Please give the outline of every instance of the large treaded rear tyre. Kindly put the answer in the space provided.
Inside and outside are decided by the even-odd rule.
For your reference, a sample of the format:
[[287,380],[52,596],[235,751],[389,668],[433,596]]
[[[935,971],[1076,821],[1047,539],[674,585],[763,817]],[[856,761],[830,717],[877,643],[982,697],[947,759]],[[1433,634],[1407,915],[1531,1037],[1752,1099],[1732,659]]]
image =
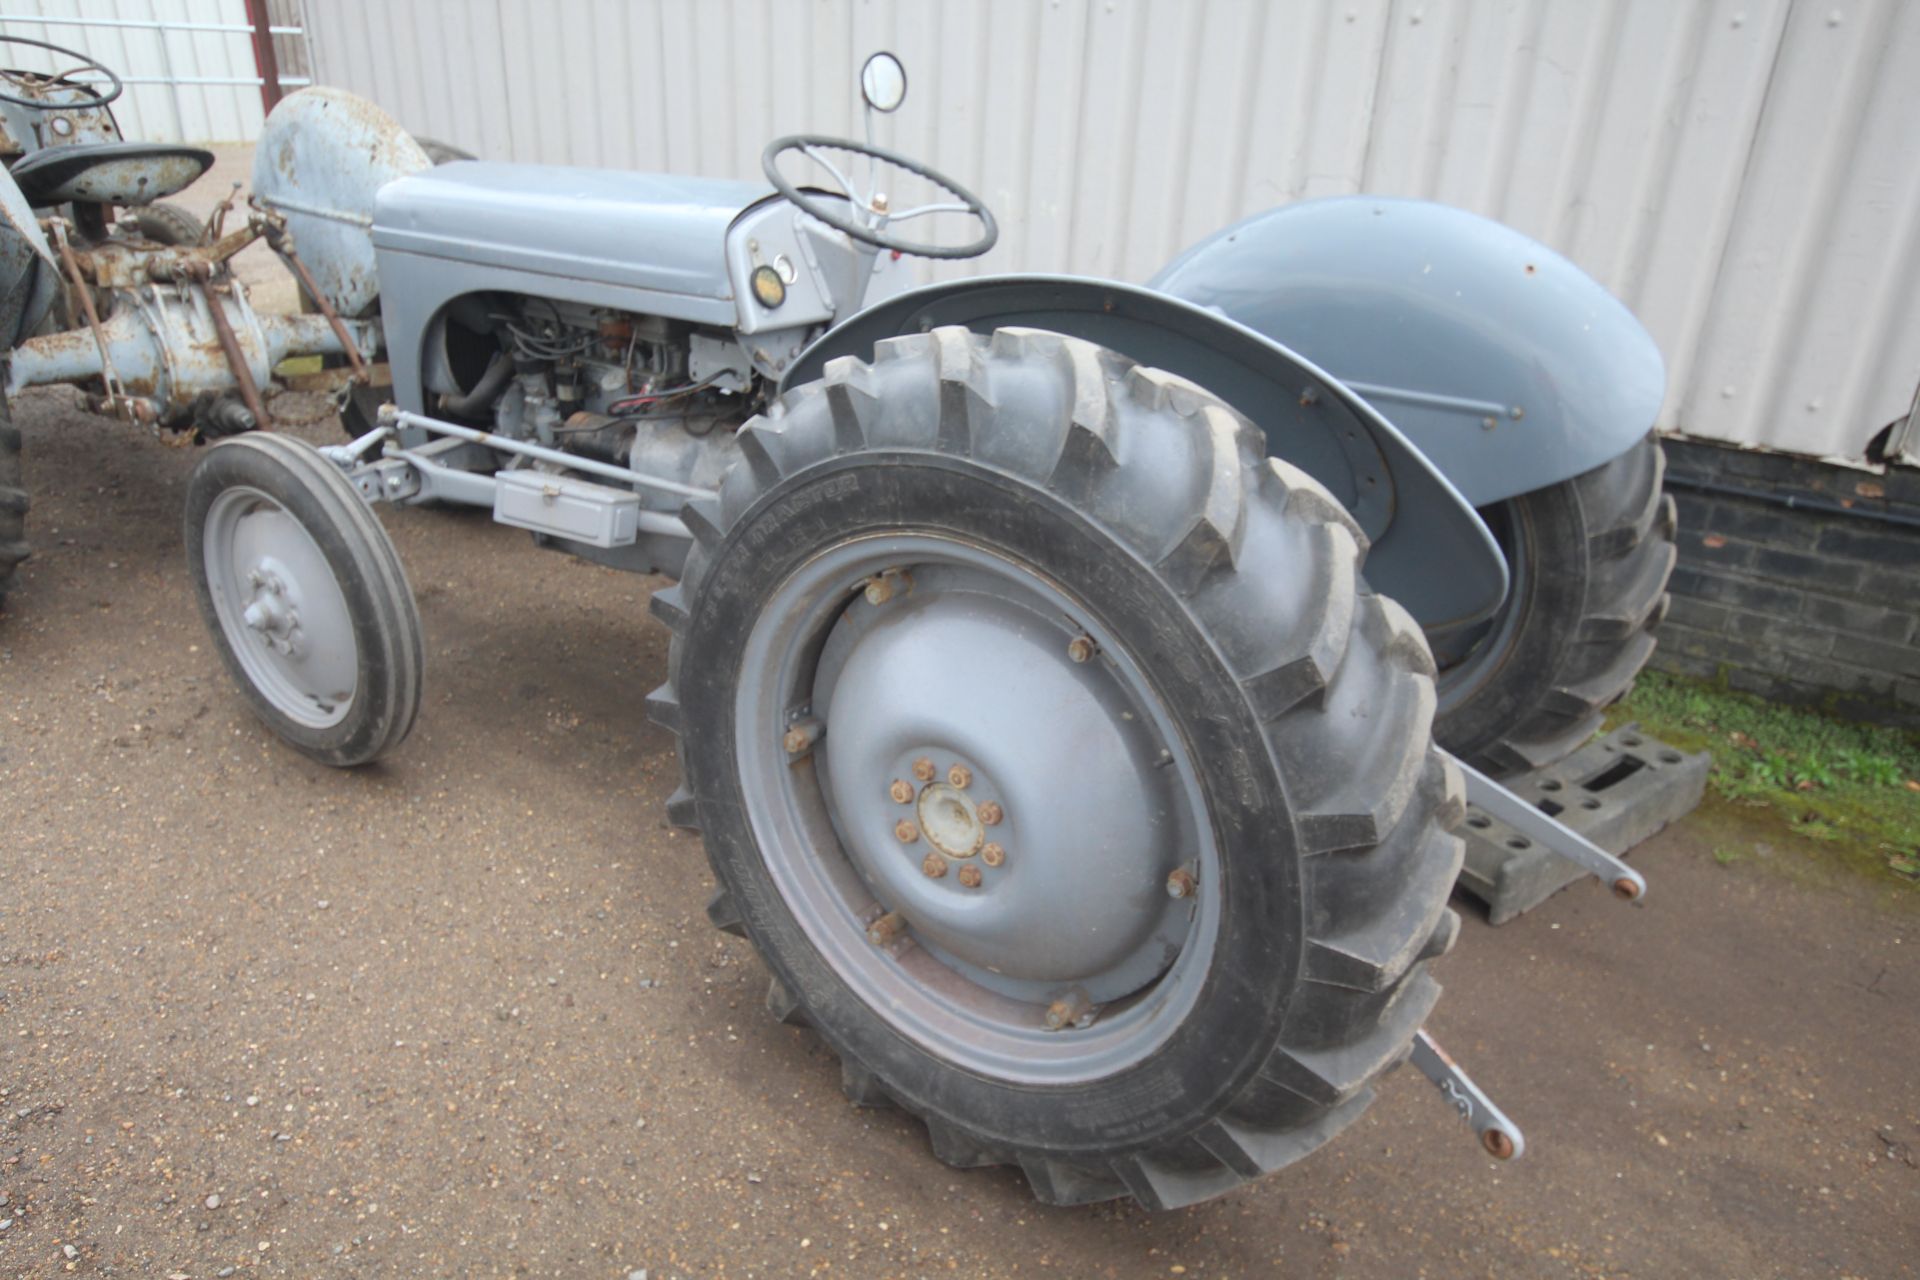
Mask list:
[[1666,586],[1676,559],[1674,501],[1662,492],[1664,453],[1651,434],[1627,453],[1578,477],[1510,500],[1482,512],[1507,554],[1512,578],[1510,596],[1470,653],[1442,667],[1435,735],[1441,745],[1491,775],[1511,775],[1549,766],[1576,750],[1600,728],[1604,710],[1627,693],[1655,648],[1654,630],[1667,612]]
[[[1197,387],[1081,341],[1035,330],[943,330],[880,342],[871,365],[843,357],[741,430],[743,455],[717,500],[685,509],[695,540],[681,585],[655,594],[652,609],[673,631],[668,682],[649,699],[652,716],[677,734],[684,784],[668,804],[674,823],[701,831],[720,887],[708,913],[718,927],[749,936],[772,972],[770,1011],[814,1028],[842,1059],[845,1092],[859,1105],[898,1104],[926,1123],[935,1155],[954,1167],[1018,1164],[1044,1203],[1077,1204],[1128,1195],[1155,1209],[1204,1200],[1305,1156],[1360,1115],[1380,1074],[1401,1062],[1438,992],[1424,962],[1448,949],[1458,924],[1446,903],[1462,854],[1449,830],[1464,812],[1459,772],[1431,747],[1432,661],[1419,630],[1396,604],[1365,591],[1359,528],[1314,480],[1265,454],[1259,431]],[[1048,994],[1021,993],[1007,975],[1029,936],[1080,938],[1078,893],[1036,894],[1051,867],[1070,865],[1089,898],[1132,867],[1123,855],[1034,840],[1018,787],[1066,805],[1104,776],[1086,740],[1035,778],[1003,778],[995,762],[1045,740],[1068,700],[995,702],[1006,691],[980,684],[978,705],[934,694],[962,678],[981,644],[1033,645],[1030,664],[992,669],[1070,691],[1144,672],[1143,719],[1166,716],[1164,776],[1190,777],[1201,811],[1191,857],[1199,878],[1175,954],[1086,1025],[1050,1033]],[[978,731],[967,795],[1006,794],[1006,818],[985,818],[1005,857],[927,870],[933,893],[973,885],[961,909],[1040,915],[1007,946],[1005,965],[967,966],[965,940],[893,939],[884,910],[911,917],[920,852],[887,841],[934,838],[928,809],[889,832],[847,831],[833,802],[866,723],[835,719],[859,682],[846,630],[859,637],[913,636],[894,651],[929,691],[925,706],[878,699],[866,706]],[[1191,856],[1184,844],[1118,888],[1150,916],[1173,890],[1165,868]],[[1004,633],[981,627],[1029,584],[1050,601]],[[861,578],[857,556],[910,562],[910,570]],[[871,874],[888,852],[909,858],[904,881]],[[854,788],[883,804],[888,777],[878,772]],[[976,584],[945,597],[942,575]],[[908,805],[904,762],[892,798]]]
[[13,425],[4,394],[0,394],[0,601],[4,598],[11,584],[16,566],[27,558],[29,550],[25,537],[25,517],[29,507],[29,496],[25,486],[22,464],[22,438],[18,428]]

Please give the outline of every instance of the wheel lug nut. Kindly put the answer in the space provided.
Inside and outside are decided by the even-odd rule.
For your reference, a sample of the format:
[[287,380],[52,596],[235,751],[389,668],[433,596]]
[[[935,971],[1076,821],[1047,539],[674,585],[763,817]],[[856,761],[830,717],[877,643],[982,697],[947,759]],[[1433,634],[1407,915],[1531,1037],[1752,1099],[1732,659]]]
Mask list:
[[919,831],[915,823],[909,820],[903,819],[895,823],[894,832],[897,839],[904,844],[911,844],[919,838]]
[[1168,877],[1166,884],[1166,891],[1169,896],[1176,899],[1186,899],[1197,893],[1197,881],[1192,871],[1185,867],[1181,867],[1174,870]]
[[1090,660],[1095,651],[1095,645],[1091,638],[1083,634],[1075,637],[1068,643],[1067,652],[1070,660],[1077,664],[1082,664]]
[[961,867],[956,875],[961,886],[971,889],[980,887],[982,880],[982,874],[978,866],[969,864]]
[[999,867],[1004,863],[1006,855],[1003,846],[996,842],[988,842],[981,850],[982,861],[989,867]]
[[910,803],[913,797],[913,789],[911,785],[903,780],[894,780],[889,787],[889,796],[895,803],[906,804]]
[[957,789],[964,789],[969,786],[972,779],[971,771],[965,766],[961,764],[954,764],[948,771],[948,782]]
[[1004,814],[1002,808],[997,802],[988,801],[979,805],[976,811],[979,821],[986,826],[998,825],[1002,821]]
[[923,782],[929,782],[934,779],[936,771],[934,763],[930,759],[922,757],[914,762],[912,769],[915,778]]
[[876,946],[884,946],[906,931],[907,923],[903,917],[897,913],[888,913],[871,923],[867,928],[866,935],[869,942]]
[[[923,861],[921,869],[924,875],[931,879],[938,879],[944,877],[947,873],[948,868],[946,860],[937,853],[929,853]],[[964,869],[962,875],[962,881],[966,880]]]

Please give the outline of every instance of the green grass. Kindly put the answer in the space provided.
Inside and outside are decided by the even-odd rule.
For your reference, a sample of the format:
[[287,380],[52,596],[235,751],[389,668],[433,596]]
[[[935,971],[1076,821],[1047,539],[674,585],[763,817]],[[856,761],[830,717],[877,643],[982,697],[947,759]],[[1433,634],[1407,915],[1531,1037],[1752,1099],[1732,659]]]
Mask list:
[[[1685,751],[1708,750],[1715,760],[1709,783],[1714,793],[1737,807],[1768,811],[1797,835],[1824,843],[1847,862],[1876,874],[1920,885],[1920,736],[1898,729],[1840,721],[1816,711],[1782,706],[1711,684],[1646,671],[1629,697],[1609,713],[1609,725],[1636,720],[1646,732]],[[1741,857],[1739,851],[1716,849],[1716,860],[1727,866]]]

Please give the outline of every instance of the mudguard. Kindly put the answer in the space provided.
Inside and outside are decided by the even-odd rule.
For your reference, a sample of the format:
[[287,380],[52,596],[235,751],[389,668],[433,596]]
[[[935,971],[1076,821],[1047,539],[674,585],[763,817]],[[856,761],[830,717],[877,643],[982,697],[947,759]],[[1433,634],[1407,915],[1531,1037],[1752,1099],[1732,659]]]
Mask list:
[[1230,317],[1305,356],[1352,387],[1395,424],[1476,508],[1569,479],[1625,453],[1650,431],[1664,396],[1665,368],[1652,338],[1627,308],[1570,261],[1512,228],[1455,208],[1421,200],[1336,196],[1259,213],[1187,249],[1150,281],[1149,286]]
[[1506,595],[1506,564],[1486,527],[1463,497],[1388,421],[1341,383],[1290,350],[1239,323],[1146,288],[1072,277],[1001,275],[925,287],[879,303],[831,330],[802,352],[782,379],[782,390],[821,377],[827,361],[846,354],[870,360],[875,344],[886,338],[957,324],[981,333],[1012,326],[1035,327],[1080,337],[1200,384],[1232,405],[1264,431],[1270,453],[1306,470],[1346,506],[1373,542],[1365,572],[1372,587],[1396,599],[1431,633],[1488,616]]
[[403,128],[377,106],[345,90],[313,86],[288,95],[269,113],[255,147],[253,181],[255,198],[286,218],[300,256],[331,305],[344,316],[370,315],[379,296],[380,284],[371,232],[375,195],[392,180],[432,168],[430,159]]

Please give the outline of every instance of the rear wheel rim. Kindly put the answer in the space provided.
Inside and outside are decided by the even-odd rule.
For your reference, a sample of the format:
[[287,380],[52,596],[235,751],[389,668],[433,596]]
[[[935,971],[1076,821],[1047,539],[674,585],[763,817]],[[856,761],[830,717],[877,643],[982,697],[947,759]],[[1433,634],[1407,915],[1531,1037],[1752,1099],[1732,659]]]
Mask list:
[[226,643],[252,685],[276,711],[304,727],[330,729],[348,717],[358,686],[358,655],[351,608],[327,556],[302,523],[275,498],[251,486],[236,486],[220,492],[209,506],[204,526],[203,559],[209,592]]
[[[1201,786],[1174,721],[1137,660],[1059,586],[1032,568],[950,535],[908,534],[847,540],[815,556],[772,594],[748,639],[735,709],[735,752],[750,823],[774,887],[813,946],[859,999],[928,1052],[993,1078],[1057,1085],[1111,1074],[1143,1059],[1181,1024],[1205,984],[1220,920],[1221,872]],[[891,912],[907,923],[902,935],[877,946],[867,930]],[[825,725],[812,747],[790,752],[794,726]],[[1209,886],[1178,899],[1169,887]]]

